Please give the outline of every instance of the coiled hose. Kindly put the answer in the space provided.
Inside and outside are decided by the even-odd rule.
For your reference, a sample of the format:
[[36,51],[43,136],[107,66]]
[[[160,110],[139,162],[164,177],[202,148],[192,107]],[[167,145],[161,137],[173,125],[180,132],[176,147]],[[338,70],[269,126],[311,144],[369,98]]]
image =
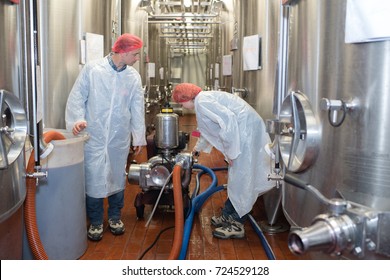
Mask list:
[[[27,236],[30,247],[31,250],[35,259],[40,260],[49,260],[41,240],[39,234],[36,217],[36,179],[31,177],[26,177],[26,199],[24,205],[24,217]],[[54,131],[49,131],[44,134],[44,140],[47,144],[53,140],[64,140],[65,138],[61,133]],[[35,160],[34,159],[34,151],[32,151],[29,159],[26,172],[31,174],[34,173]]]

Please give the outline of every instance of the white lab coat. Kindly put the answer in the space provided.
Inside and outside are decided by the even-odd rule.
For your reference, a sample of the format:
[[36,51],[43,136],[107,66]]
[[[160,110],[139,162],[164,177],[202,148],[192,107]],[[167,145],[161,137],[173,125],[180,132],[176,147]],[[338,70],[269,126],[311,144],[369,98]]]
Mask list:
[[66,109],[66,126],[68,130],[72,130],[74,123],[85,120],[88,124],[86,131],[90,137],[86,142],[84,151],[86,190],[87,195],[96,198],[103,198],[120,191],[124,189],[126,176],[125,171],[130,145],[137,146],[146,145],[144,106],[144,97],[140,75],[133,67],[129,66],[124,70],[120,72],[115,71],[109,63],[107,56],[84,66],[75,83],[68,98]]
[[259,195],[271,189],[275,185],[270,181],[268,181],[267,176],[270,172],[270,159],[264,149],[265,145],[271,142],[270,138],[266,130],[264,122],[257,112],[246,102],[241,98],[227,92],[215,91],[203,91],[197,95],[194,102],[198,128],[201,134],[195,148],[207,152],[210,150],[211,145],[223,153],[227,159],[232,160],[232,164],[228,170],[228,187],[227,185],[228,196],[240,217],[250,212]]

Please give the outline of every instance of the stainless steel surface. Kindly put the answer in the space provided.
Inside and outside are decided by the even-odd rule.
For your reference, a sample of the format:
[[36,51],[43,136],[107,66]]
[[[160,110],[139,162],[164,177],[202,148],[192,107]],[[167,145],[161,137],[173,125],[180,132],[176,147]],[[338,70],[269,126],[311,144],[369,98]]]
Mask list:
[[321,136],[319,123],[311,108],[310,104],[304,94],[299,92],[291,92],[285,99],[282,104],[279,118],[280,122],[286,126],[280,133],[279,140],[279,148],[282,159],[287,169],[293,172],[300,172],[306,169],[315,161],[318,154],[319,141]]
[[313,226],[304,229],[300,231],[294,231],[289,234],[289,248],[295,253],[299,255],[306,253],[310,250],[321,250],[328,254],[336,252],[338,253],[350,246],[354,241],[355,226],[348,215],[340,215],[342,216],[334,217],[320,216],[316,218]]
[[75,81],[79,72],[80,54],[80,19],[81,14],[79,1],[75,0],[65,1],[55,1],[41,0],[38,5],[39,13],[39,58],[39,69],[37,75],[40,90],[38,89],[39,98],[43,104],[39,104],[38,107],[42,106],[44,127],[59,128],[65,128],[64,112],[68,95]]
[[[261,1],[251,0],[245,1],[245,5],[239,0],[234,1],[235,7],[233,12],[237,21],[238,37],[240,41],[238,50],[233,52],[233,71],[234,75],[232,85],[238,88],[247,88],[250,93],[245,100],[254,107],[264,119],[273,118],[274,116],[272,111],[273,105],[273,95],[276,90],[277,81],[276,72],[277,74],[278,38],[280,5],[279,1],[275,1],[265,0]],[[261,37],[261,44],[260,55],[263,66],[261,70],[251,71],[242,71],[242,43],[243,37],[257,34]]]
[[[64,128],[64,114],[67,97],[81,68],[80,42],[88,32],[104,35],[104,53],[108,53],[115,38],[122,33],[129,32],[140,36],[144,42],[141,60],[135,66],[141,75],[146,91],[150,123],[155,120],[160,104],[169,100],[166,88],[180,82],[193,82],[204,88],[222,89],[230,92],[236,89],[245,89],[249,94],[243,98],[265,119],[273,119],[273,133],[285,164],[279,169],[278,184],[284,168],[315,188],[326,198],[347,200],[353,207],[335,215],[331,207],[306,190],[285,182],[282,187],[284,214],[294,228],[316,227],[319,215],[330,215],[319,224],[330,224],[337,215],[347,215],[354,218],[351,223],[356,230],[351,239],[356,240],[341,250],[343,257],[374,258],[388,254],[390,245],[387,234],[389,227],[390,198],[389,175],[390,151],[387,144],[389,120],[387,105],[389,84],[390,42],[386,41],[355,44],[347,44],[343,41],[347,0],[290,0],[281,10],[280,1],[260,0],[192,1],[193,6],[185,7],[183,0],[165,1],[160,0],[140,1],[122,0],[38,1],[38,50],[37,65],[32,65],[33,55],[28,52],[34,40],[28,36],[31,16],[29,0],[21,0],[19,5],[13,5],[5,1],[0,4],[0,25],[6,39],[0,42],[2,61],[0,68],[0,88],[10,92],[20,99],[29,115],[30,126],[35,126],[32,116],[31,88],[35,69],[37,75],[38,113],[42,113],[44,127]],[[8,170],[0,170],[2,185],[16,187],[12,198],[6,195],[1,205],[21,205],[25,195],[24,176],[24,154],[20,153]],[[261,51],[262,69],[254,71],[242,71],[242,38],[256,34],[261,37]],[[170,119],[159,127],[159,146],[166,150],[166,157],[176,152],[178,140],[170,137],[178,134],[176,126]],[[166,173],[164,164],[156,163],[157,169],[148,168],[135,170],[133,176],[144,179],[152,173],[150,182],[143,182],[145,186],[161,184]],[[278,197],[269,202],[269,219],[272,225],[278,219]],[[223,76],[223,55],[232,55],[232,75]],[[4,210],[1,217],[14,217],[11,212]],[[168,138],[161,133],[162,128],[171,131]],[[345,256],[345,250],[350,250],[350,256]],[[363,244],[356,244],[363,240],[370,240]],[[292,123],[295,129],[289,128]]]
[[2,132],[0,145],[3,152],[1,157],[2,167],[0,170],[0,259],[20,259],[22,255],[22,228],[23,210],[22,206],[26,195],[26,187],[24,177],[25,172],[24,161],[25,156],[24,151],[24,142],[26,138],[27,125],[22,103],[18,100],[24,93],[22,89],[22,78],[23,72],[22,55],[23,51],[22,46],[22,31],[19,27],[21,26],[21,5],[13,5],[3,0],[0,4],[0,28],[3,40],[0,40],[0,56],[2,57],[0,67],[1,111],[1,122]]
[[147,78],[148,76],[148,68],[145,62],[154,61],[149,59],[150,54],[155,48],[159,48],[159,44],[154,45],[150,45],[148,41],[152,38],[149,38],[148,19],[148,15],[145,9],[142,8],[142,1],[122,0],[121,3],[121,33],[129,33],[134,34],[140,37],[143,41],[143,52],[140,53],[140,60],[133,66],[138,70],[141,75],[143,85],[149,86],[150,84]]
[[80,2],[82,6],[81,11],[81,15],[80,35],[83,36],[85,32],[88,32],[103,35],[104,37],[104,54],[108,54],[111,50],[111,48],[117,37],[122,34],[121,13],[121,2],[125,0],[84,0]]
[[360,204],[340,198],[327,199],[314,187],[301,180],[295,175],[288,173],[284,175],[284,181],[308,192],[321,203],[327,206],[327,211],[322,214],[317,215],[313,220],[311,226],[292,229],[289,234],[288,241],[289,247],[293,253],[298,255],[320,251],[325,254],[342,258],[379,259],[390,257],[390,248],[388,235],[384,232],[388,232],[390,226],[389,222],[390,212],[382,212]]
[[127,178],[129,183],[137,185],[145,192],[155,189],[161,189],[164,185],[170,183],[166,181],[170,178],[171,171],[168,168],[168,163],[163,157],[159,156],[155,156],[147,162],[139,164],[132,164],[130,165]]
[[5,169],[16,161],[24,150],[27,133],[27,120],[25,111],[17,97],[13,93],[0,89],[0,110],[1,116],[0,135],[1,137],[0,142],[0,169]]
[[[390,209],[389,165],[390,151],[386,141],[390,136],[387,132],[389,118],[387,108],[388,100],[390,52],[390,42],[386,41],[355,44],[344,43],[346,12],[346,0],[312,1],[303,0],[294,2],[291,6],[289,22],[288,92],[304,92],[314,114],[320,120],[318,128],[322,137],[318,143],[318,155],[305,170],[295,170],[300,179],[314,186],[327,198],[341,198],[367,208],[385,217]],[[286,183],[284,187],[284,196],[283,205],[286,216],[293,226],[308,227],[317,215],[328,212],[320,202],[308,192]],[[321,101],[325,99],[332,100],[340,100],[346,104],[351,104],[341,124],[336,126],[338,118],[334,117],[329,118],[329,110],[321,110]],[[380,249],[370,252],[368,243],[343,252],[341,257],[354,258],[381,258],[387,251]],[[386,219],[379,219],[377,230],[379,235],[381,227],[387,228]],[[365,230],[363,226],[358,234],[363,234]],[[380,243],[389,243],[384,238]]]
[[18,98],[20,87],[18,77],[20,73],[20,69],[18,66],[18,62],[20,58],[19,52],[21,52],[20,46],[21,38],[21,32],[18,28],[19,22],[19,11],[18,6],[8,4],[3,1],[0,5],[0,25],[2,32],[2,40],[0,40],[0,48],[2,57],[0,65],[0,88],[14,93]]
[[108,1],[100,0],[84,0],[56,1],[38,0],[39,16],[39,64],[38,75],[40,91],[38,93],[43,103],[43,117],[44,127],[61,128],[65,128],[64,114],[67,98],[82,66],[81,61],[81,45],[80,41],[85,38],[85,32],[99,34],[104,36],[104,55],[108,54],[111,50],[113,42],[121,31],[120,16],[121,6],[119,0],[112,0]]
[[156,117],[156,132],[155,137],[156,147],[160,149],[173,149],[179,146],[178,126],[178,115],[174,113],[159,113]]

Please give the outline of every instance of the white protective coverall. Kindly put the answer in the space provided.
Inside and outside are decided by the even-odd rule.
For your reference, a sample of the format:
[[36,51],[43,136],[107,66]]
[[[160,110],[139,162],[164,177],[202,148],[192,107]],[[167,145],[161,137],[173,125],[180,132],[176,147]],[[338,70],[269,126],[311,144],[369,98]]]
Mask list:
[[146,145],[144,106],[144,96],[140,75],[133,67],[129,66],[124,70],[119,72],[115,71],[109,63],[107,56],[84,66],[72,89],[67,102],[66,113],[66,126],[68,130],[72,130],[74,123],[80,121],[87,121],[86,132],[90,135],[85,144],[84,156],[85,166],[86,194],[91,197],[98,198],[104,198],[125,189],[125,168],[131,142],[133,146],[141,146]]
[[210,152],[212,145],[224,154],[226,158],[232,161],[232,165],[228,168],[228,184],[227,188],[228,196],[237,213],[241,217],[250,212],[259,195],[271,189],[275,184],[267,179],[270,169],[270,157],[265,151],[264,146],[271,142],[270,138],[266,130],[264,122],[257,112],[246,102],[241,98],[229,93],[220,91],[202,91],[195,98],[194,102],[198,128],[201,134],[195,148],[199,151]]

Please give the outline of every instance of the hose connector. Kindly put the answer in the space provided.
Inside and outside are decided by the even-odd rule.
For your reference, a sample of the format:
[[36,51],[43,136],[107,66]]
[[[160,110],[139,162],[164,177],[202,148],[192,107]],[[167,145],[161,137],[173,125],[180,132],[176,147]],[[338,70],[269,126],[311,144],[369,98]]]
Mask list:
[[288,246],[293,253],[297,255],[301,255],[309,251],[321,250],[329,254],[338,254],[347,248],[353,247],[356,231],[355,225],[348,215],[334,216],[332,217],[322,213],[315,218],[311,226],[290,232],[288,239]]
[[193,164],[193,158],[191,153],[179,153],[175,158],[176,165],[180,165],[183,169],[191,169],[191,168]]

